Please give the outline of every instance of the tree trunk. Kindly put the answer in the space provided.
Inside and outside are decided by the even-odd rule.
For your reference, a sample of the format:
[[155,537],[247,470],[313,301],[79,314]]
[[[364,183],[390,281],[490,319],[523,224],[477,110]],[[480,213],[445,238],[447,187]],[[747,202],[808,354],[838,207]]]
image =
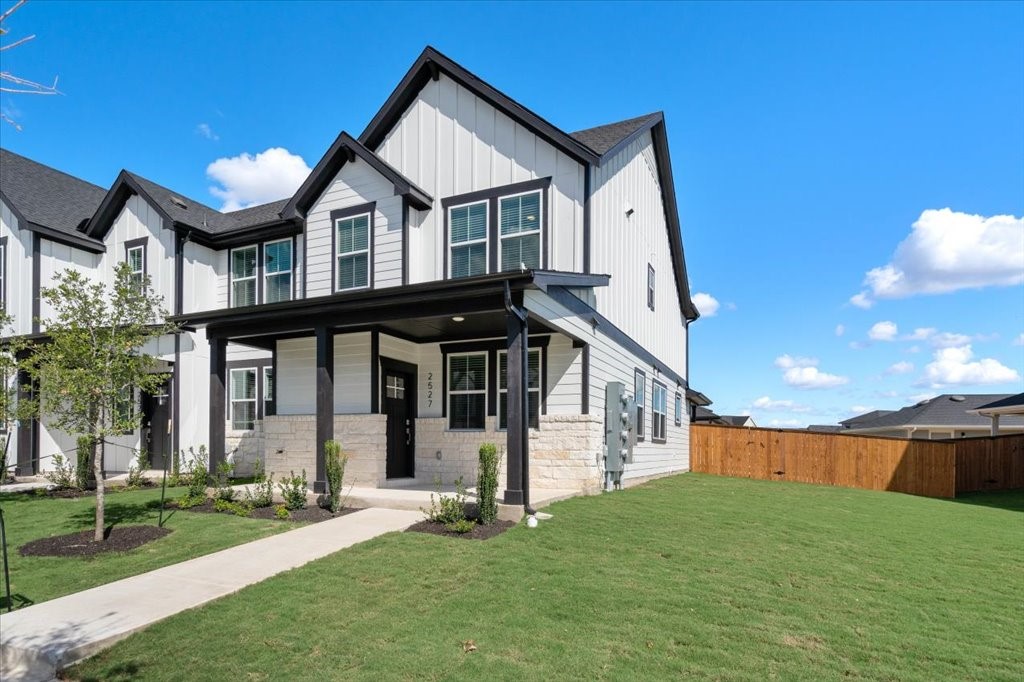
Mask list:
[[95,533],[94,540],[98,542],[104,541],[105,537],[104,529],[105,523],[104,507],[105,501],[104,496],[103,457],[100,449],[102,445],[102,440],[97,434],[93,441],[93,466],[96,483],[96,492],[95,501],[96,505],[95,518]]

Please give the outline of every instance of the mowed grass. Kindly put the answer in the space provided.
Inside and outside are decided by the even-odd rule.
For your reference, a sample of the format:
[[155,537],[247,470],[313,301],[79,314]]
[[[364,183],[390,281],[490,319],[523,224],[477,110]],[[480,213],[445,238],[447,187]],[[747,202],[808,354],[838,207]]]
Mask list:
[[[36,539],[94,529],[95,501],[93,497],[70,499],[38,497],[30,494],[7,494],[0,497],[6,525],[11,586],[15,607],[30,605],[186,560],[295,527],[289,524],[247,519],[221,514],[203,514],[169,510],[164,512],[165,526],[173,531],[168,535],[129,552],[111,552],[90,558],[22,557],[17,550],[21,545]],[[159,488],[107,494],[105,511],[107,525],[154,525],[158,523],[160,492]],[[166,499],[175,499],[186,492],[186,488],[169,488]]]
[[490,541],[476,542],[413,533],[391,534],[335,554],[153,626],[68,672],[71,679],[403,680],[440,679],[550,680],[555,679],[1020,680],[1024,635],[1024,493],[976,496],[968,504],[894,494],[685,474],[616,494],[569,500],[550,507],[555,518],[532,530],[521,525]]

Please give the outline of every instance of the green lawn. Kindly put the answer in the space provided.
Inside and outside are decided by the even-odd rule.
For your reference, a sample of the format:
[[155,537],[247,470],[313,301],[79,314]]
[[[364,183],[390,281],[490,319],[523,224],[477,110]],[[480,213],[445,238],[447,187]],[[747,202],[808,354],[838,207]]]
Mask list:
[[[50,498],[21,494],[0,495],[0,503],[6,523],[9,551],[11,588],[16,606],[37,603],[206,554],[238,544],[270,535],[293,526],[276,522],[247,519],[221,514],[208,514],[167,511],[165,527],[172,529],[173,533],[130,552],[105,554],[90,558],[22,557],[16,549],[31,540],[94,528],[95,501],[93,497],[70,499]],[[158,523],[160,489],[112,493],[107,496],[106,522],[126,525]],[[180,497],[186,488],[170,488],[167,493],[168,500]]]
[[[568,500],[549,508],[555,518],[532,530],[522,525],[490,541],[477,542],[411,533],[388,535],[307,565],[151,627],[69,672],[73,679],[179,680],[187,670],[194,679],[287,680],[497,679],[520,680],[582,679],[901,680],[1020,680],[1024,632],[1024,494],[978,495],[969,504],[884,493],[686,474],[617,494]],[[473,640],[478,650],[465,654],[464,641]]]

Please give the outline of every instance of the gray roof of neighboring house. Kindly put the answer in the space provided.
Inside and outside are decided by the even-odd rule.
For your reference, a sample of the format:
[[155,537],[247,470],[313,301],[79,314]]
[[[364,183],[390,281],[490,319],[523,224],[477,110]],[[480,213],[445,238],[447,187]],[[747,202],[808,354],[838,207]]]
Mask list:
[[570,136],[588,147],[598,154],[603,155],[620,142],[625,139],[644,126],[659,119],[661,113],[655,112],[649,114],[570,133]]
[[694,412],[693,421],[712,421],[721,419],[717,414],[703,406],[695,406]]
[[859,415],[850,418],[839,422],[840,425],[850,428],[863,423],[872,421],[886,415],[891,414],[895,411],[892,410],[875,410]]
[[982,405],[981,405],[973,409],[990,409],[1021,406],[1024,406],[1024,393],[1018,393],[1020,394],[1013,395]]
[[751,419],[748,415],[721,415],[720,418],[729,425],[740,426],[745,425],[747,421]]
[[[1012,397],[1006,394],[944,394],[936,397],[879,417],[873,420],[855,423],[847,429],[852,430],[896,428],[909,426],[989,427],[990,418],[967,412],[986,404]],[[1024,425],[1024,416],[1005,416],[1001,423],[1008,425]]]
[[844,427],[840,425],[808,425],[805,430],[814,432],[833,433],[844,431]]
[[5,149],[0,149],[0,191],[17,213],[30,223],[49,228],[80,238],[85,238],[77,227],[90,218],[102,201],[106,193],[105,189],[22,156]]

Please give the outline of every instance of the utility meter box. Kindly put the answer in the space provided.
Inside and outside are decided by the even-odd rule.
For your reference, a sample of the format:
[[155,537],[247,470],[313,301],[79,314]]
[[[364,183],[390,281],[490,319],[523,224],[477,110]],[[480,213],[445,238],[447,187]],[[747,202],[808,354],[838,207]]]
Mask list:
[[605,472],[612,475],[616,483],[619,479],[625,465],[633,462],[633,451],[636,441],[636,419],[637,413],[635,400],[626,394],[624,384],[620,382],[609,382],[606,386],[605,437]]

